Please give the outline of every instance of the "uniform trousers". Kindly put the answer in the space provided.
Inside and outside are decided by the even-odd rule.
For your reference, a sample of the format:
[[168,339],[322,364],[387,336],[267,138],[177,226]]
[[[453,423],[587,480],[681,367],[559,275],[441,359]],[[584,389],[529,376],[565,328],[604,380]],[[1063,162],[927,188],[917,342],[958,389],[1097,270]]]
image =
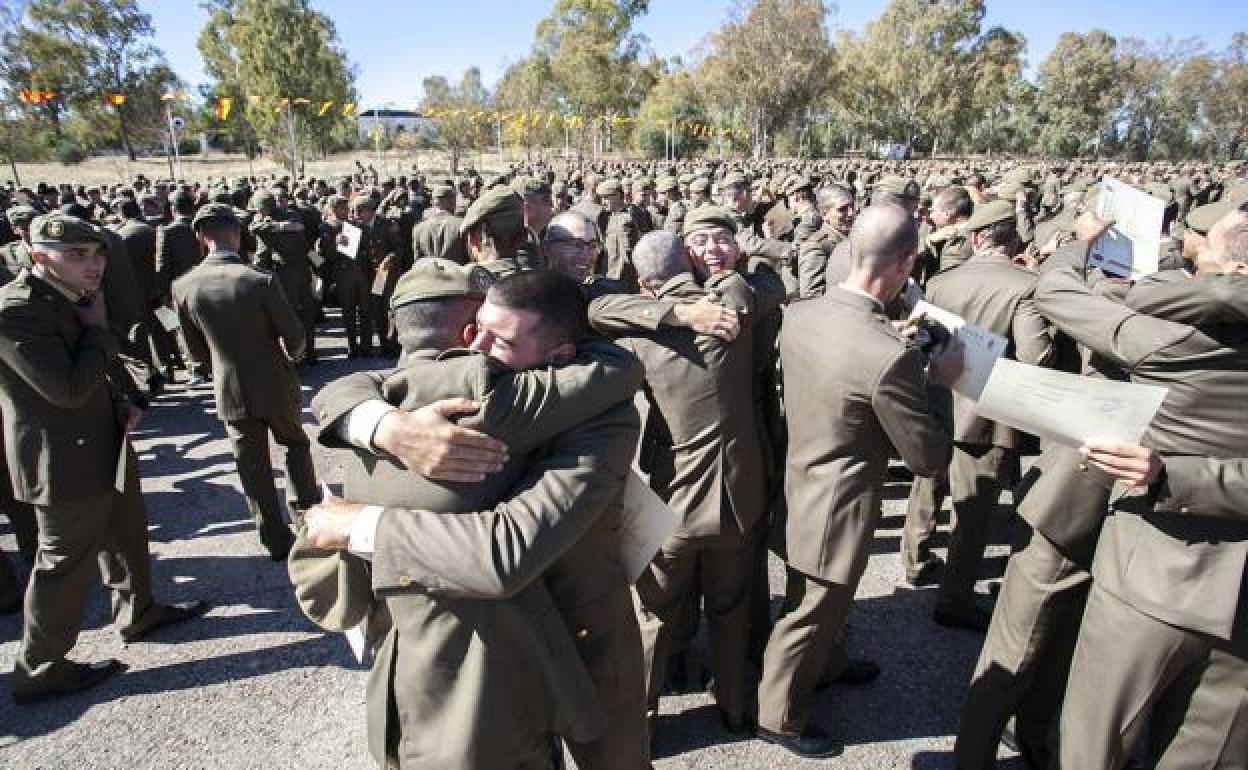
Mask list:
[[305,339],[305,348],[302,359],[306,361],[315,361],[317,357],[315,346],[315,322],[319,312],[319,304],[312,290],[312,273],[306,264],[291,265],[282,263],[276,266],[276,274],[288,300],[303,324]]
[[238,472],[249,509],[256,523],[261,541],[274,555],[287,551],[293,543],[294,536],[285,519],[274,482],[269,447],[269,432],[285,450],[285,469],[287,480],[287,495],[292,509],[302,510],[318,502],[321,497],[310,452],[310,442],[296,414],[226,421],[226,431],[234,451]]
[[754,564],[755,539],[750,535],[738,547],[722,548],[708,547],[705,543],[672,539],[662,547],[636,583],[643,652],[644,677],[648,710],[656,714],[671,649],[679,631],[687,625],[690,598],[696,585],[701,592],[710,635],[711,669],[715,679],[715,698],[727,721],[738,723],[745,718],[748,698],[747,661],[750,631],[750,592],[755,573]]
[[1060,767],[1064,770],[1117,770],[1125,765],[1146,724],[1150,738],[1148,766],[1160,770],[1243,770],[1248,767],[1248,640],[1227,641],[1164,623],[1143,613],[1094,583],[1091,589],[1075,649],[1060,725]]
[[990,770],[996,767],[996,755],[1003,730],[1011,715],[1016,717],[1015,736],[1028,768],[1047,768],[1048,744],[1060,710],[1072,654],[1092,577],[1085,567],[1066,558],[1051,541],[1033,529],[1028,545],[1010,557],[1001,591],[962,709],[954,750],[959,770]]
[[14,672],[13,691],[33,690],[56,679],[66,654],[73,648],[80,630],[86,597],[92,581],[98,573],[110,592],[114,627],[123,634],[136,627],[143,614],[153,606],[146,511],[140,490],[136,456],[128,447],[127,470],[123,494],[113,490],[68,502],[34,506],[39,527],[38,551],[25,596],[23,631]]
[[339,268],[335,277],[335,287],[337,299],[342,315],[349,352],[356,353],[362,350],[371,352],[369,301],[368,292],[363,274],[356,265],[350,264]]
[[969,610],[974,602],[974,587],[978,577],[990,530],[991,520],[1003,489],[1017,477],[1019,451],[998,446],[955,442],[949,473],[953,512],[953,524],[938,602],[940,607],[956,612]]
[[902,564],[908,579],[915,579],[927,565],[939,560],[931,553],[931,543],[937,527],[938,514],[949,491],[948,475],[932,478],[916,476],[912,484],[906,510],[901,551]]
[[788,566],[783,610],[773,628],[764,656],[762,677],[758,691],[759,708],[758,725],[777,733],[801,734],[808,724],[817,685],[822,680],[839,676],[849,662],[841,639],[858,581],[854,579],[851,585],[820,579]]

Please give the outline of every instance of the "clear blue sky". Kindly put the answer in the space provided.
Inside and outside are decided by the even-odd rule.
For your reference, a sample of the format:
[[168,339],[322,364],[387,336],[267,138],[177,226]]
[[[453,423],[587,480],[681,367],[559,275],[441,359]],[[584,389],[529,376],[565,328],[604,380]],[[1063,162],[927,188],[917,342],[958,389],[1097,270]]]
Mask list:
[[[351,63],[357,67],[357,86],[364,108],[384,103],[414,107],[421,95],[421,79],[431,74],[444,74],[453,79],[469,66],[480,66],[487,87],[492,85],[510,63],[524,56],[530,48],[535,26],[554,4],[546,0],[312,0],[312,5],[332,17]],[[1024,33],[1028,41],[1028,61],[1033,68],[1043,59],[1063,31],[1085,31],[1099,26],[1120,37],[1134,36],[1153,41],[1166,37],[1201,37],[1211,49],[1223,49],[1235,30],[1248,30],[1248,3],[1240,0],[989,0],[985,26],[998,25]],[[651,11],[638,22],[655,53],[661,56],[686,55],[724,21],[733,0],[651,0]],[[207,80],[194,42],[206,16],[194,0],[140,0],[143,7],[152,15],[158,41],[174,69],[193,87]],[[888,0],[847,0],[836,5],[830,19],[830,27],[859,30],[882,10]]]

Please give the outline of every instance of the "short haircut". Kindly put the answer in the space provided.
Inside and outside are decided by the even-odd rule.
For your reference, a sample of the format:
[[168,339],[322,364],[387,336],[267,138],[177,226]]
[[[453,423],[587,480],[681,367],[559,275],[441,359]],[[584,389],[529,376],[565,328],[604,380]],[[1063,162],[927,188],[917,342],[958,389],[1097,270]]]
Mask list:
[[834,184],[824,188],[820,189],[817,195],[817,208],[821,211],[825,211],[843,202],[853,202],[855,198],[854,194],[846,188],[838,184]]
[[677,233],[665,230],[655,230],[647,233],[639,240],[634,249],[631,260],[641,281],[665,282],[675,276],[689,271],[691,267],[683,241]]
[[598,232],[596,223],[577,210],[569,209],[569,210],[558,213],[548,222],[547,231],[548,235],[554,229],[562,229],[570,232],[572,227],[588,228],[594,240],[598,241]]
[[463,328],[474,321],[480,301],[466,297],[445,297],[405,303],[394,309],[393,316],[398,341],[405,354],[421,350],[432,350],[443,351],[463,344],[460,334]]
[[872,193],[871,200],[871,205],[894,205],[903,207],[909,209],[914,209],[918,202],[916,198],[910,198],[882,190],[876,190]]
[[984,239],[984,245],[991,247],[1004,247],[1008,250],[1015,250],[1020,240],[1015,220],[1005,220],[989,226],[978,232]]
[[919,240],[918,229],[913,216],[906,208],[890,204],[873,204],[865,209],[857,218],[849,235],[849,245],[851,256],[851,269],[856,270],[864,269],[877,274],[883,270],[894,266],[917,252]]
[[542,269],[517,272],[493,284],[488,291],[487,300],[493,304],[513,310],[534,313],[541,319],[538,332],[549,347],[567,343],[576,343],[588,333],[587,303],[580,287],[574,279],[553,270]]
[[973,212],[974,203],[966,189],[961,186],[956,185],[943,188],[937,192],[933,200],[932,207],[949,213],[953,217],[961,219],[969,219]]
[[195,230],[205,238],[211,240],[216,241],[228,236],[232,231],[241,237],[241,226],[239,222],[226,219],[206,219],[195,226]]
[[1241,221],[1225,230],[1221,235],[1226,253],[1222,255],[1231,260],[1248,263],[1248,222]]
[[501,258],[512,257],[526,241],[528,234],[524,226],[523,211],[518,206],[515,210],[489,216],[468,230],[480,234],[482,238],[483,249],[488,255],[492,251],[494,255]]
[[142,213],[138,204],[132,199],[122,199],[118,207],[121,216],[128,219],[136,219],[141,218]]

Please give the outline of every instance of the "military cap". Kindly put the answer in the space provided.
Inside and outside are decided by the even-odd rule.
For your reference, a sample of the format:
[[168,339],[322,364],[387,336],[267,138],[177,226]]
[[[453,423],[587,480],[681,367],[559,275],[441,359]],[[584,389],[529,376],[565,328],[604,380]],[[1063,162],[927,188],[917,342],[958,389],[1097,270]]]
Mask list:
[[1187,226],[1199,233],[1206,234],[1223,217],[1248,201],[1248,185],[1241,185],[1227,190],[1220,201],[1193,208],[1187,215],[1186,220]]
[[250,210],[257,211],[267,208],[271,208],[276,206],[276,196],[270,190],[262,189],[257,191],[252,195],[248,206]]
[[658,192],[665,192],[673,190],[677,188],[678,184],[677,178],[669,176],[665,176],[658,178],[655,184],[655,190]]
[[30,230],[30,239],[32,243],[55,244],[107,243],[104,236],[97,227],[84,219],[60,213],[49,213],[33,219]]
[[434,200],[456,195],[456,190],[448,181],[434,185],[431,189],[431,195]]
[[697,231],[715,227],[724,227],[735,233],[737,229],[736,221],[731,211],[725,207],[717,206],[700,206],[688,212],[684,220],[681,232],[682,237],[687,236]]
[[362,191],[351,198],[351,206],[356,209],[363,208],[371,210],[376,210],[378,203],[374,197]]
[[540,177],[519,177],[512,182],[512,188],[517,194],[524,195],[551,195],[551,187],[545,179]]
[[346,202],[346,198],[342,195],[334,193],[326,197],[324,205],[328,208],[332,208],[345,202]]
[[210,221],[216,221],[228,223],[239,224],[238,218],[233,207],[227,203],[217,202],[212,202],[201,207],[196,213],[192,221],[192,229],[198,229],[201,224]]
[[785,184],[784,190],[784,194],[791,195],[802,189],[813,190],[813,183],[809,176],[802,174],[794,174],[789,177]]
[[720,184],[720,189],[725,189],[729,187],[738,188],[744,187],[748,185],[748,181],[745,175],[739,172],[734,171],[729,173],[724,176]]
[[693,174],[687,173],[683,173],[678,176],[678,181],[681,186],[688,186],[694,181],[695,177]]
[[475,265],[461,265],[453,261],[437,257],[426,257],[416,261],[412,267],[399,278],[395,285],[390,304],[392,309],[417,301],[457,297],[484,298],[492,280],[489,271]]
[[709,193],[710,189],[710,182],[708,178],[704,177],[696,177],[690,182],[689,187],[691,192],[698,192]]
[[25,224],[29,223],[38,216],[38,211],[33,207],[26,205],[18,205],[10,208],[5,211],[5,215],[10,224],[15,226],[21,224]]
[[650,189],[654,189],[655,183],[651,177],[644,176],[642,177],[638,177],[634,179],[634,185],[639,187],[644,190]]
[[320,549],[310,543],[304,530],[300,527],[287,560],[288,572],[296,600],[306,616],[323,629],[338,632],[344,632],[359,625],[366,617],[373,602],[369,570],[366,561],[344,551]]
[[461,224],[461,231],[466,232],[488,220],[512,212],[518,213],[522,210],[523,202],[521,197],[508,187],[492,188],[482,194],[467,210]]
[[998,199],[984,203],[976,207],[967,225],[967,229],[972,233],[1004,221],[1013,221],[1015,217],[1015,205],[1013,201],[1002,200]]
[[899,197],[908,198],[917,200],[921,194],[917,182],[912,179],[907,179],[894,175],[889,175],[880,179],[874,186],[874,191],[890,193]]
[[563,196],[567,194],[569,189],[567,183],[560,181],[552,184],[550,187],[551,194],[555,196]]
[[622,186],[619,180],[613,178],[609,178],[598,183],[595,189],[595,193],[600,197],[622,192]]

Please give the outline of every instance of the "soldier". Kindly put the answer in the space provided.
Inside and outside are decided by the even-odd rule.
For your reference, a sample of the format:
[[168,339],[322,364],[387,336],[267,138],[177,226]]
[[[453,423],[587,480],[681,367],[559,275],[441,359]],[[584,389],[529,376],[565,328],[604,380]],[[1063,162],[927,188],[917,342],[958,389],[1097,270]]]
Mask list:
[[134,342],[136,353],[150,369],[149,389],[153,395],[160,392],[165,381],[174,381],[172,339],[154,314],[168,290],[161,283],[156,261],[157,255],[157,229],[140,216],[140,208],[134,201],[123,200],[117,209],[123,220],[116,231],[121,238],[126,256],[132,265],[137,280],[141,304],[138,310],[139,317]]
[[435,257],[447,259],[462,264],[466,261],[461,230],[462,218],[453,215],[454,201],[454,189],[448,184],[441,184],[433,187],[434,205],[426,210],[422,221],[415,225],[412,230],[412,249],[415,261],[426,257]]
[[286,298],[277,278],[245,264],[238,252],[241,229],[231,207],[211,203],[196,213],[194,230],[207,255],[202,263],[174,283],[172,296],[189,344],[204,358],[212,358],[217,416],[224,424],[234,452],[240,480],[261,541],[274,561],[284,561],[294,540],[287,524],[273,483],[269,447],[269,432],[286,450],[287,493],[292,511],[301,511],[321,499],[310,454],[310,442],[300,423],[301,393],[292,361],[298,358],[304,345],[303,325]]
[[820,189],[816,199],[816,204],[822,217],[822,227],[802,245],[797,261],[798,296],[803,299],[821,296],[826,292],[826,275],[829,258],[838,245],[847,237],[853,224],[856,212],[856,205],[853,193],[839,184]]
[[488,190],[468,209],[460,226],[466,252],[469,260],[484,267],[496,278],[501,278],[524,269],[517,257],[527,235],[523,222],[523,203],[521,197],[506,186]]
[[[371,345],[371,323],[368,313],[368,293],[369,289],[364,270],[356,259],[338,251],[344,241],[343,224],[348,221],[348,202],[341,195],[333,194],[327,199],[326,206],[327,213],[321,225],[321,233],[317,246],[327,280],[334,286],[337,302],[341,310],[348,350],[347,357],[353,359],[362,356],[371,357],[374,351]],[[365,344],[360,343],[363,336]]]
[[303,220],[278,209],[276,195],[265,189],[254,194],[249,205],[255,216],[249,228],[257,242],[255,262],[258,267],[274,272],[278,277],[288,301],[303,324],[305,344],[301,352],[300,362],[313,365],[317,362],[314,326],[318,311],[312,288],[311,264],[308,260]]
[[[202,255],[192,227],[192,221],[195,211],[194,197],[184,189],[175,193],[172,199],[173,220],[157,230],[156,265],[158,281],[164,292],[160,302],[167,307],[171,306],[170,288],[174,282],[202,260]],[[206,383],[210,373],[209,362],[197,360],[189,351],[183,332],[178,329],[178,346],[184,359],[189,365],[188,387]]]
[[658,179],[655,186],[656,194],[656,210],[662,217],[662,221],[656,220],[655,225],[671,232],[679,233],[682,228],[684,219],[688,209],[682,199],[677,179],[670,176],[665,176]]
[[875,185],[871,197],[871,204],[889,203],[903,207],[913,215],[918,205],[920,196],[920,188],[915,180],[893,175],[882,177]]
[[689,186],[689,209],[711,204],[711,187],[710,180],[703,176],[698,176],[690,181]]
[[[986,544],[991,519],[1003,488],[1018,475],[1019,457],[1028,437],[1014,429],[977,415],[973,400],[954,392],[955,447],[948,474],[954,511],[954,525],[934,619],[939,625],[986,631],[991,613],[975,602],[974,588]],[[1050,362],[1054,353],[1052,333],[1044,319],[1036,311],[1032,298],[1037,276],[1012,261],[1020,249],[1013,202],[993,201],[979,206],[967,225],[975,251],[972,257],[957,268],[936,275],[928,284],[929,301],[1007,339],[1006,355],[1024,363],[1043,366]]]
[[528,235],[527,241],[516,257],[523,267],[530,269],[547,267],[541,248],[544,232],[551,218],[553,209],[550,185],[543,179],[527,177],[514,182],[513,188],[522,198],[524,225]]
[[635,290],[637,284],[636,273],[631,263],[632,251],[643,233],[631,205],[625,202],[620,182],[615,179],[608,179],[599,183],[595,190],[604,207],[598,219],[599,229],[603,233],[604,247],[598,272],[621,282]]
[[796,174],[789,178],[785,186],[785,193],[788,200],[788,206],[794,217],[793,234],[793,241],[799,248],[822,227],[822,219],[815,203],[815,196],[813,190],[813,183],[808,175]]
[[25,601],[24,625],[11,685],[12,698],[22,703],[86,689],[125,669],[117,660],[85,665],[64,658],[76,642],[89,584],[98,571],[111,591],[114,626],[125,641],[136,641],[157,629],[204,614],[207,604],[166,605],[154,603],[151,588],[146,514],[139,486],[138,461],[126,437],[138,422],[142,412],[122,398],[109,374],[117,368],[118,341],[111,331],[101,285],[105,270],[104,239],[100,229],[81,219],[55,214],[36,218],[31,227],[32,266],[0,291],[0,408],[4,424],[6,458],[16,499],[34,505],[39,527],[38,550]]
[[26,205],[16,205],[4,211],[7,221],[12,227],[18,238],[0,248],[0,262],[6,274],[5,282],[12,280],[25,268],[29,268],[32,264],[30,254],[30,225],[38,213],[33,207]]
[[[909,278],[917,248],[917,229],[909,214],[893,206],[875,206],[864,211],[851,231],[851,271],[847,281],[817,300],[794,304],[787,314],[780,338],[789,440],[786,478],[788,519],[782,542],[787,571],[785,604],[767,645],[759,694],[758,737],[804,757],[826,757],[841,752],[841,743],[809,720],[811,704],[819,677],[839,672],[825,670],[839,643],[855,591],[866,565],[866,548],[880,516],[880,496],[890,454],[895,450],[917,475],[932,473],[949,459],[949,438],[932,415],[927,400],[927,379],[950,382],[961,372],[961,352],[956,344],[932,362],[927,376],[921,352],[904,341],[885,316],[884,305],[894,299]],[[826,329],[838,329],[845,342],[831,355],[825,343]],[[851,662],[840,653],[839,667],[849,670]],[[828,394],[839,394],[843,402],[829,405]]]
[[[405,368],[357,389],[347,379],[319,393],[314,406],[323,423],[322,439],[336,444],[341,431],[368,453],[389,447],[390,423],[436,399],[473,397],[481,407],[465,424],[504,439],[509,452],[491,474],[463,483],[431,483],[384,455],[358,483],[348,473],[348,492],[387,506],[383,511],[336,502],[309,511],[309,534],[316,542],[373,556],[372,588],[387,601],[394,623],[377,661],[370,697],[370,745],[377,759],[398,758],[404,768],[552,768],[559,765],[553,733],[566,738],[580,768],[638,770],[649,768],[640,686],[640,648],[627,585],[617,560],[616,503],[637,436],[637,416],[631,401],[641,375],[634,358],[601,341],[585,345],[572,360],[569,338],[584,326],[583,301],[571,280],[547,271],[525,271],[504,279],[490,290],[472,347],[484,355],[435,355],[459,343],[472,327],[473,309],[480,305],[482,277],[441,260],[424,260],[408,275],[396,293],[396,318],[405,342]],[[382,420],[353,438],[360,412],[381,394]],[[459,639],[470,634],[475,641],[466,652]],[[501,531],[511,532],[507,544],[495,540]],[[390,697],[399,721],[384,707]],[[430,618],[443,630],[431,634]],[[522,492],[510,492],[523,479]]]
[[971,243],[965,228],[974,210],[974,205],[964,187],[949,185],[939,190],[933,197],[930,216],[934,229],[926,237],[921,254],[921,263],[916,269],[915,281],[924,287],[931,276],[959,265],[971,256]]

